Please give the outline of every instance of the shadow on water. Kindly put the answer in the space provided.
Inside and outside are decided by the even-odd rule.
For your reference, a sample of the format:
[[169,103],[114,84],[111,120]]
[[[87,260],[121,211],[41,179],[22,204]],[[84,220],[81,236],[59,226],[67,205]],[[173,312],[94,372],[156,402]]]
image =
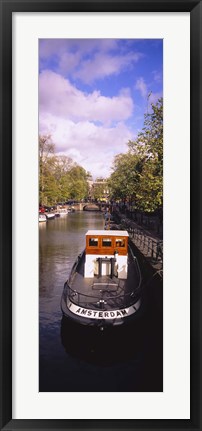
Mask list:
[[[67,354],[90,364],[98,369],[102,374],[106,368],[106,374],[111,376],[111,382],[106,384],[106,390],[114,390],[148,392],[159,392],[163,391],[163,318],[162,309],[156,306],[154,291],[160,288],[155,281],[145,293],[143,308],[138,318],[134,321],[128,324],[115,327],[107,328],[102,331],[97,328],[81,326],[63,317],[61,323],[61,336],[62,344]],[[115,374],[122,382],[117,390],[117,381],[115,384]]]
[[156,284],[145,291],[144,306],[140,313],[139,318],[127,325],[109,328],[102,331],[97,328],[81,326],[63,317],[60,323],[59,333],[61,352],[59,362],[57,359],[58,355],[57,346],[52,344],[52,356],[56,355],[56,363],[52,360],[50,365],[41,357],[40,376],[40,391],[97,392],[163,392],[163,338],[162,311],[157,306],[154,291],[161,287]]
[[126,361],[132,357],[139,354],[142,349],[142,329],[139,330],[132,325],[114,327],[101,329],[88,326],[79,326],[78,324],[71,322],[64,316],[61,323],[61,340],[66,352],[71,355],[79,358],[92,364],[102,366],[107,366]]

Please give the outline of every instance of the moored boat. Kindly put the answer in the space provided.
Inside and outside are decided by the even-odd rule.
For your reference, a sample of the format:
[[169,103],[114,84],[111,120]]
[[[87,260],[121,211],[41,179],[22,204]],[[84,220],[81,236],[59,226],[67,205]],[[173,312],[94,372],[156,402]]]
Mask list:
[[39,213],[39,222],[46,222],[47,220],[47,219],[44,213]]
[[58,210],[58,212],[60,216],[60,217],[65,216],[69,213],[69,210],[65,208],[62,208]]
[[115,230],[89,230],[86,234],[86,246],[84,251],[79,255],[74,264],[68,280],[64,285],[61,303],[61,307],[63,314],[70,319],[82,325],[99,326],[101,329],[107,326],[116,326],[133,320],[138,313],[141,303],[142,278],[137,258],[134,255],[129,243],[129,236],[127,231]]
[[55,218],[55,213],[45,213],[46,215],[47,220],[50,220]]

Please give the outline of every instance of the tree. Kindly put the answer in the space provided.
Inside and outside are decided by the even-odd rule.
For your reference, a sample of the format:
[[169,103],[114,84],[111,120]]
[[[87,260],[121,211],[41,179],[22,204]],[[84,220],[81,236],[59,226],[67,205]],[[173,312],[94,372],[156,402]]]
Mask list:
[[56,179],[58,187],[57,201],[59,202],[63,202],[67,201],[70,197],[70,188],[69,177],[69,173],[72,167],[76,165],[70,157],[64,155],[60,155],[55,158],[55,171],[54,175]]
[[53,160],[52,156],[54,155],[54,145],[53,143],[50,135],[40,135],[39,138],[39,201],[41,205],[49,204],[48,203],[47,191],[47,187],[50,188],[47,185],[48,181],[49,182],[48,178],[52,176],[52,172]]
[[104,184],[98,184],[94,183],[93,188],[93,198],[98,201],[103,199],[104,193],[104,186],[105,188]]
[[120,154],[115,158],[114,163],[113,172],[109,180],[109,184],[112,195],[115,199],[125,199],[134,204],[137,209],[148,212],[152,212],[162,207],[163,201],[163,100],[161,97],[156,104],[151,106],[152,110],[145,114],[144,126],[142,130],[138,135],[136,141],[129,141],[128,146],[128,152],[125,154]]
[[71,168],[68,175],[69,188],[70,192],[70,198],[76,200],[81,200],[88,197],[88,189],[89,188],[87,180],[87,175],[85,169],[80,166],[76,165]]
[[139,187],[137,195],[137,200],[139,208],[148,212],[152,212],[162,207],[163,203],[163,100],[161,97],[156,104],[152,104],[152,112],[145,114],[145,118],[143,130],[138,136],[136,142],[129,142],[129,148],[131,152],[138,155],[142,163],[142,169],[139,178]]
[[49,134],[45,136],[39,136],[39,197],[41,205],[52,205],[58,202],[64,202],[71,198],[71,199],[78,200],[82,199],[88,196],[88,188],[89,188],[87,180],[88,176],[86,172],[82,167],[78,165],[70,158],[64,155],[56,156],[54,151],[55,147]]
[[110,190],[110,194],[112,194],[114,199],[122,200],[126,201],[127,200],[131,202],[135,196],[137,183],[138,183],[139,173],[137,168],[138,160],[137,156],[128,151],[126,154],[120,154],[115,157],[113,169],[114,171],[110,177],[108,182]]

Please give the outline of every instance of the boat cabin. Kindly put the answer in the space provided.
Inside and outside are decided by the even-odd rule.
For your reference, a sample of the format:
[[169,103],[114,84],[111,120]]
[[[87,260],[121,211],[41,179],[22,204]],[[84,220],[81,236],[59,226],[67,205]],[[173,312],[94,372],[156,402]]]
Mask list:
[[92,278],[95,276],[101,277],[104,276],[116,276],[121,279],[126,279],[128,270],[128,232],[119,230],[89,230],[86,234],[86,254],[85,263],[84,278]]

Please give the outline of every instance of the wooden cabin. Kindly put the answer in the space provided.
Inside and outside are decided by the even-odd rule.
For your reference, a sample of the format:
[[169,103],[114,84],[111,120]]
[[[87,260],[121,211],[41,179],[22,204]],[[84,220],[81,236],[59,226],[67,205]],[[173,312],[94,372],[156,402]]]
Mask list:
[[121,279],[126,279],[128,271],[128,232],[119,230],[89,230],[86,234],[86,252],[85,263],[84,278],[92,278],[95,276],[99,277],[106,276],[116,276]]

